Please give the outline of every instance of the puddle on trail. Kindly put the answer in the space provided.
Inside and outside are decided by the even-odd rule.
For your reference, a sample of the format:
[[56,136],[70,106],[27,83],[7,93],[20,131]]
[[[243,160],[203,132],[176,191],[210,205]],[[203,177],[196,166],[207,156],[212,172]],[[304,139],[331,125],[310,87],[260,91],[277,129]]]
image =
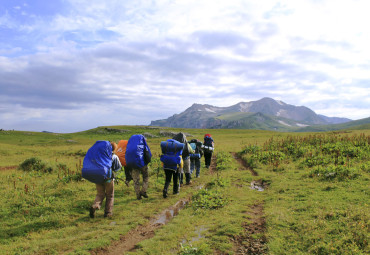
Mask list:
[[252,181],[251,184],[251,189],[259,191],[264,191],[265,189],[263,183],[262,183],[259,181]]
[[159,216],[154,222],[154,224],[167,224],[174,216],[178,215],[179,211],[185,207],[189,202],[189,200],[180,200],[173,206],[169,208],[162,212]]
[[[178,214],[180,210],[184,208],[189,202],[189,199],[185,199],[187,200],[182,200],[178,201],[175,205],[163,211],[157,218],[153,223],[154,224],[162,224],[164,225],[168,223],[172,218]],[[200,190],[204,188],[204,184],[195,187],[196,190]]]
[[198,235],[194,237],[190,240],[192,241],[187,241],[187,239],[182,239],[181,243],[184,244],[189,243],[187,244],[191,244],[195,242],[200,240],[201,239],[207,237],[203,234],[202,234],[203,232],[208,230],[209,229],[204,226],[200,226],[196,229],[195,229],[194,233]]

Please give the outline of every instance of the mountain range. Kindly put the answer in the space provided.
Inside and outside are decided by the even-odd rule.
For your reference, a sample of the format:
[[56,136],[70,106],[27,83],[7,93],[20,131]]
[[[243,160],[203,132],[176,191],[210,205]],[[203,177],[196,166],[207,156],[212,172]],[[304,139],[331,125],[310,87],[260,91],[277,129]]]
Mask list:
[[[206,104],[194,104],[183,112],[172,116],[166,119],[152,121],[149,126],[157,126],[183,128],[200,128],[209,129],[222,128],[245,129],[278,130],[276,131],[310,131],[310,127],[315,127],[314,131],[319,131],[320,127],[323,131],[328,129],[328,125],[333,126],[332,130],[336,130],[335,126],[354,122],[349,118],[329,117],[317,114],[312,110],[304,106],[296,106],[285,103],[281,101],[266,97],[256,101],[246,102],[241,102],[228,107],[219,107]],[[369,118],[359,124],[365,124],[370,123],[370,118]]]

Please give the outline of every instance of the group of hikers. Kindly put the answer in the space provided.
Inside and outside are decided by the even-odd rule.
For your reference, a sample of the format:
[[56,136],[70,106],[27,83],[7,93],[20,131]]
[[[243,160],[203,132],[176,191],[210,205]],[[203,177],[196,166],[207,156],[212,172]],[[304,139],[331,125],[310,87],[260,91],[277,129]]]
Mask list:
[[[147,192],[149,181],[149,169],[148,165],[151,161],[152,154],[145,137],[140,134],[138,135],[133,135],[127,140],[121,140],[117,143],[108,141],[97,141],[87,152],[83,162],[82,177],[96,184],[97,193],[94,201],[90,208],[90,217],[95,218],[95,211],[101,208],[104,198],[106,199],[105,206],[104,217],[112,217],[113,213],[114,195],[114,183],[118,171],[124,168],[126,185],[129,186],[130,181],[132,180],[137,199],[148,198]],[[196,179],[200,176],[201,158],[204,154],[205,167],[209,169],[211,162],[212,154],[214,150],[214,140],[210,134],[205,134],[203,143],[197,139],[187,140],[186,136],[182,131],[169,140],[160,143],[162,153],[160,157],[165,174],[165,182],[163,190],[163,198],[167,198],[169,186],[173,181],[173,194],[179,194],[181,186],[185,183],[187,185],[191,184],[194,171]],[[143,180],[141,184],[140,180],[141,175]]]

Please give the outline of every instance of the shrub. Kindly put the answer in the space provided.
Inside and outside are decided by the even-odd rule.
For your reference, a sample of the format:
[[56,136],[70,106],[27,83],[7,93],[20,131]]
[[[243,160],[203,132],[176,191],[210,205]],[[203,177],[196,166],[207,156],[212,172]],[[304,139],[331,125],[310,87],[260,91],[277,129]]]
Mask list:
[[353,179],[357,177],[358,175],[354,170],[344,166],[340,165],[336,165],[336,166],[331,165],[329,166],[324,168],[320,167],[310,172],[310,177],[317,177],[322,180],[329,180],[336,179],[341,181],[347,179]]
[[19,165],[19,169],[30,172],[31,171],[37,171],[41,172],[48,173],[52,172],[54,170],[50,167],[49,167],[43,162],[39,159],[35,157],[33,157],[28,159],[27,159],[22,163]]

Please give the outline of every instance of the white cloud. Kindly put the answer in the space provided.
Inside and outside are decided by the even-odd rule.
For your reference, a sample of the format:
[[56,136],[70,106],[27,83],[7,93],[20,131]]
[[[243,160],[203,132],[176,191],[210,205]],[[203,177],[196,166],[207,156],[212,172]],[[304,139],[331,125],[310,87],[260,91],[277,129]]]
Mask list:
[[[290,104],[304,105],[326,115],[353,118],[364,118],[369,116],[369,60],[369,33],[365,32],[370,19],[367,13],[369,4],[366,0],[346,1],[305,1],[283,0],[246,1],[242,0],[219,1],[143,1],[103,1],[71,0],[68,5],[56,10],[50,15],[28,12],[35,16],[28,22],[21,22],[7,12],[0,14],[0,23],[12,31],[0,45],[0,81],[2,104],[0,122],[15,126],[29,125],[36,128],[38,123],[43,123],[52,129],[59,127],[70,129],[64,122],[76,123],[76,129],[109,124],[149,124],[151,120],[160,119],[182,111],[194,103],[228,106],[243,101],[253,101],[267,96]],[[108,112],[112,107],[118,110],[121,122],[114,123],[115,114]],[[24,122],[18,121],[28,114],[34,116]],[[79,118],[79,113],[86,120],[85,125]],[[28,10],[29,6],[23,6],[20,10]],[[3,109],[9,109],[6,114]]]

